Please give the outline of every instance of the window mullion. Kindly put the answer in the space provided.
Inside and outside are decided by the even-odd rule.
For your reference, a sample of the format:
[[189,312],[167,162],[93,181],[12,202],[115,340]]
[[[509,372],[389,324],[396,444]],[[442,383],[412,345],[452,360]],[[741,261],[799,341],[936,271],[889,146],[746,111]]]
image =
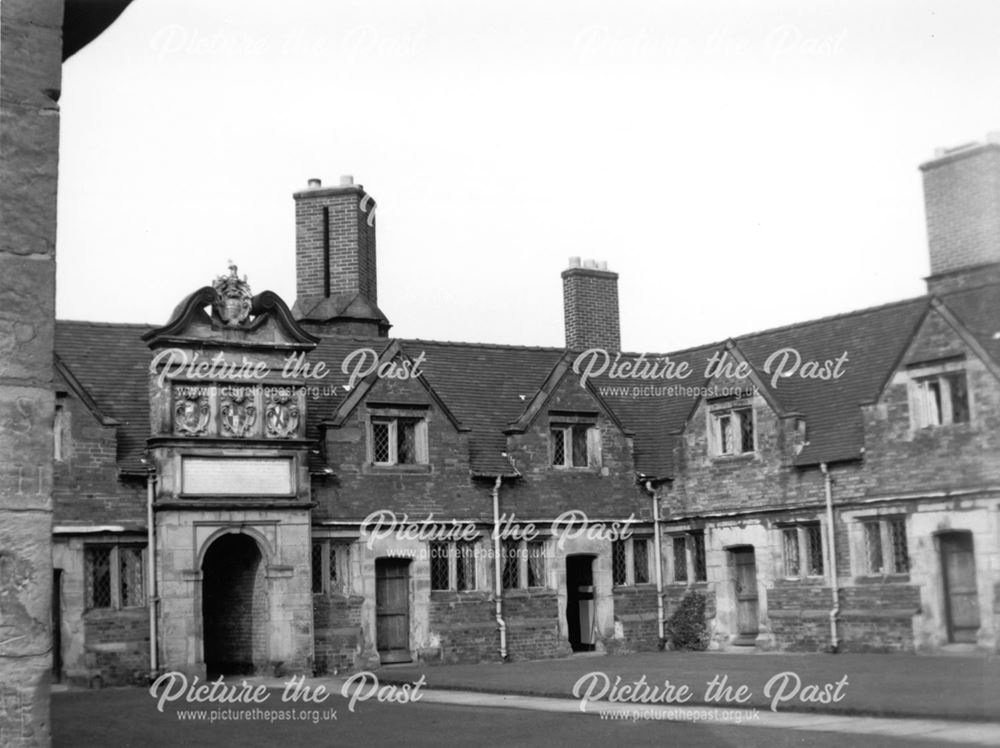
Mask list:
[[886,574],[893,573],[895,567],[892,552],[892,547],[889,532],[889,523],[884,520],[879,520],[880,538],[882,549],[882,574]]
[[625,552],[625,579],[626,585],[635,585],[634,562],[634,539],[627,539],[624,546]]
[[686,565],[688,572],[686,581],[689,586],[696,581],[696,561],[695,557],[694,540],[688,533],[685,537],[685,553]]
[[455,541],[448,544],[449,564],[449,573],[448,588],[452,590],[458,590],[457,580],[458,581],[457,569],[458,559],[458,545]]
[[947,377],[942,375],[938,377],[941,401],[941,424],[949,424],[954,422],[952,410],[951,385],[951,380]]
[[120,562],[119,547],[116,543],[110,550],[109,558],[110,564],[109,576],[110,580],[110,598],[111,608],[116,610],[121,609],[122,605],[121,595]]
[[322,576],[321,586],[324,593],[327,594],[332,593],[331,584],[333,569],[331,569],[331,540],[324,540],[322,543],[322,558],[321,562]]
[[796,526],[798,544],[800,559],[800,578],[805,578],[810,576],[811,568],[811,557],[808,546],[806,528],[801,524]]
[[518,568],[518,573],[520,581],[520,588],[524,589],[528,589],[528,549],[526,541],[521,540],[518,545],[518,556],[517,560]]

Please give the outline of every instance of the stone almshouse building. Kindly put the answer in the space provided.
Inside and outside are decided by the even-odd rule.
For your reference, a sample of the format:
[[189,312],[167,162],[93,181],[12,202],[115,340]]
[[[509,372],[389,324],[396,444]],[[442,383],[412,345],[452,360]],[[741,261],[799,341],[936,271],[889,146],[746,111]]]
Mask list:
[[[578,650],[654,649],[661,643],[664,622],[692,589],[704,593],[712,648],[857,651],[1000,650],[1000,140],[941,152],[923,168],[931,261],[928,295],[669,354],[674,379],[662,354],[620,358],[657,379],[631,378],[605,364],[619,351],[617,276],[594,263],[574,263],[564,274],[567,349],[395,340],[378,306],[373,205],[360,186],[323,187],[316,181],[296,196],[298,298],[291,309],[272,292],[254,294],[234,270],[184,299],[163,328],[67,321],[56,323],[55,566],[56,669],[62,678],[107,683],[146,678],[151,671],[306,673],[417,659],[431,662],[550,657]],[[567,511],[590,524],[566,528]]]

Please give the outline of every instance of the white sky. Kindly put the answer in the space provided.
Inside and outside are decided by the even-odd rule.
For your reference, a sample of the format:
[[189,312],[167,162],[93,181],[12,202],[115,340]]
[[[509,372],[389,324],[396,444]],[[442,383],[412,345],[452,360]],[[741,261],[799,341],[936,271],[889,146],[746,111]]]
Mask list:
[[920,294],[928,267],[919,166],[936,148],[980,139],[1000,126],[1000,2],[754,2],[382,0],[286,0],[280,4],[229,0],[137,0],[112,27],[64,66],[59,206],[57,311],[59,318],[164,323],[181,298],[225,271],[231,257],[257,292],[268,288],[295,302],[293,193],[314,176],[329,184],[350,173],[378,200],[379,303],[401,337],[554,345],[563,343],[561,273],[571,255],[604,259],[619,273],[623,347],[660,352]]

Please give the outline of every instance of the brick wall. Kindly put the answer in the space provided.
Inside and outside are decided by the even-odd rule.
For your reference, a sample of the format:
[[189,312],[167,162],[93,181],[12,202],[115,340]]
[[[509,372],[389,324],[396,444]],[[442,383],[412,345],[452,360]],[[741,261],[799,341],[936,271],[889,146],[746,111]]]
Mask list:
[[[314,485],[314,497],[318,503],[314,516],[321,519],[362,519],[374,510],[391,509],[398,514],[407,512],[411,520],[420,520],[433,512],[440,521],[455,519],[492,523],[491,483],[470,480],[469,444],[467,432],[458,432],[417,382],[383,379],[374,386],[367,399],[374,402],[425,402],[428,427],[429,467],[425,470],[383,470],[367,467],[367,417],[364,404],[358,407],[340,429],[327,429],[327,456],[338,479]],[[602,431],[602,463],[607,472],[594,469],[555,469],[549,463],[549,416],[542,412],[527,433],[510,436],[507,447],[523,477],[520,481],[505,482],[501,492],[501,511],[520,520],[550,519],[567,510],[582,510],[591,518],[651,518],[650,498],[635,482],[630,440],[602,413],[596,420]],[[592,412],[599,410],[593,398],[569,375],[557,386],[547,409]]]
[[[505,486],[502,493],[503,511],[513,512],[522,517],[554,517],[563,512],[574,510],[584,511],[590,519],[626,518],[633,514],[638,519],[651,519],[651,505],[648,495],[636,482],[631,440],[602,412],[588,391],[580,387],[577,379],[570,373],[561,380],[553,391],[544,410],[525,433],[511,435],[508,439],[508,451],[514,458],[523,479]],[[550,447],[550,418],[547,411],[580,412],[594,412],[598,414],[595,423],[601,430],[601,469],[559,469],[551,466]]]
[[570,268],[562,272],[564,299],[564,316],[566,347],[572,349],[602,348],[609,351],[621,350],[617,273],[589,268]]
[[932,276],[987,263],[1000,262],[1000,143],[988,143],[947,155],[922,166]]
[[446,663],[495,661],[499,659],[499,631],[495,616],[495,605],[492,594],[488,592],[460,592],[432,591],[429,612],[429,630],[440,639],[440,660]]
[[507,629],[508,658],[514,660],[543,659],[568,655],[571,651],[568,641],[561,637],[558,628],[558,599],[555,590],[506,592],[504,600],[504,613]]
[[[360,292],[373,303],[377,302],[376,248],[374,220],[368,221],[375,205],[360,186],[313,189],[296,193],[296,246],[297,298],[334,296],[338,294]],[[324,246],[324,221],[326,219],[329,233],[329,288],[326,282],[327,262]]]
[[[461,593],[447,592],[432,592],[428,629],[440,639],[439,660],[446,663],[462,662],[469,663],[499,660],[500,647],[499,630],[495,617],[495,604],[490,592]],[[544,659],[569,655],[571,651],[568,642],[560,634],[558,626],[558,597],[554,590],[508,591],[504,593],[503,608],[506,627],[508,656],[510,660]]]
[[655,651],[660,647],[655,586],[644,585],[635,587],[614,587],[613,592],[615,623],[621,626],[622,639],[604,642],[609,652],[620,653],[635,651]]
[[367,424],[369,415],[364,404],[355,409],[341,428],[327,430],[326,452],[328,460],[337,476],[335,480],[314,484],[313,498],[318,503],[313,513],[316,519],[362,519],[375,510],[388,509],[400,515],[407,512],[411,520],[422,520],[432,513],[444,522],[456,517],[492,521],[492,503],[488,488],[476,485],[470,480],[468,433],[457,431],[446,415],[432,401],[418,382],[380,379],[369,394],[368,400],[386,403],[406,402],[427,403],[427,408],[418,412],[427,418],[429,465],[385,469],[368,466]]
[[63,439],[63,459],[54,462],[53,489],[55,522],[79,522],[91,524],[112,523],[136,523],[146,525],[146,502],[145,481],[141,478],[120,480],[116,462],[117,444],[117,427],[102,425],[87,408],[73,395],[58,397],[58,406],[67,415],[62,416],[67,427]]
[[358,655],[363,644],[361,628],[361,609],[364,599],[359,596],[347,596],[335,594],[313,594],[313,624],[315,640],[315,674],[325,674],[352,669],[358,665]]
[[[914,647],[912,621],[920,606],[919,586],[903,583],[869,583],[841,589],[838,631],[841,651],[860,652],[912,652]],[[768,592],[769,617],[778,648],[787,651],[824,651],[830,646],[830,624],[829,613],[832,608],[832,595],[829,587],[814,583],[780,580]]]
[[[149,621],[147,607],[113,611],[90,611],[84,615],[84,663],[89,673],[83,685],[92,686],[147,685],[149,675]],[[70,680],[82,680],[79,674]]]

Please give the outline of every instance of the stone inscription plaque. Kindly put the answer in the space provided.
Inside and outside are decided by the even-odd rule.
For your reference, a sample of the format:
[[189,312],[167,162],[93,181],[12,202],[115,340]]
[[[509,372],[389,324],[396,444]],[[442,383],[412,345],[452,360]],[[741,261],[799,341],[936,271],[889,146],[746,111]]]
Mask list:
[[267,496],[289,496],[294,494],[292,458],[236,458],[182,457],[182,494],[188,495],[216,496],[220,495]]

